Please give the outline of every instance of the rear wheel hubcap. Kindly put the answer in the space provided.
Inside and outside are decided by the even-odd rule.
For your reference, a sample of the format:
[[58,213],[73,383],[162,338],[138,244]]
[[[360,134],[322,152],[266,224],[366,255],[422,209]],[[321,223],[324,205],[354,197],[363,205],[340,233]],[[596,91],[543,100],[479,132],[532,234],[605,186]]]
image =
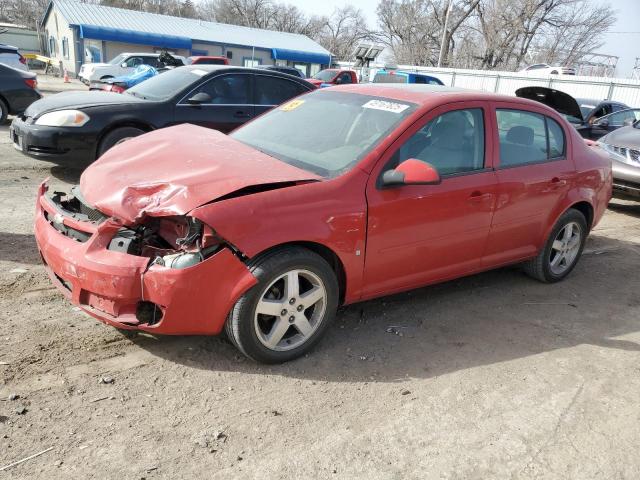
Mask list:
[[552,244],[549,260],[549,266],[552,273],[556,275],[560,275],[570,269],[575,262],[581,245],[582,235],[582,231],[580,225],[575,222],[570,222],[561,229],[558,233]]

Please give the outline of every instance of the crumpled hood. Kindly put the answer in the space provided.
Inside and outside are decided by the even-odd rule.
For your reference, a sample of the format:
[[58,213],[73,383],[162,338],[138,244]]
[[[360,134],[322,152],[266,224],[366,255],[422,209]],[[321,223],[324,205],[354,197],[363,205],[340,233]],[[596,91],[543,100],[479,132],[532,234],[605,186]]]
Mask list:
[[584,121],[580,108],[576,100],[568,94],[557,90],[538,86],[522,87],[514,92],[517,97],[530,99],[544,104],[552,108],[563,115],[568,115],[580,119],[583,123]]
[[260,185],[321,180],[319,176],[280,161],[216,131],[188,124],[184,124],[155,131],[127,141],[111,149],[85,170],[80,179],[80,190],[84,199],[93,207],[128,224],[134,224],[147,215],[154,216],[183,215],[197,207],[243,189]]

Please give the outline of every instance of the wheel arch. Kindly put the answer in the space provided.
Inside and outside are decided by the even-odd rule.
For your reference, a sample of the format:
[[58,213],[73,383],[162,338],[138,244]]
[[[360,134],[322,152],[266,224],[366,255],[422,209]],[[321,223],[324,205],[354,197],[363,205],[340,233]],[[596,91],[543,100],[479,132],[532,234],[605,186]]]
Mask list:
[[583,200],[573,204],[566,209],[574,209],[580,211],[584,215],[587,222],[588,229],[591,230],[593,224],[594,214],[594,209],[592,205],[588,202]]
[[322,257],[330,266],[336,275],[339,288],[339,305],[344,303],[347,282],[345,266],[336,252],[327,246],[321,243],[310,241],[293,241],[272,246],[253,256],[251,260],[257,259],[274,251],[288,248],[289,247],[301,247],[314,252]]
[[11,106],[6,98],[1,94],[0,95],[0,102],[3,102],[7,109],[7,113],[10,114],[12,114]]
[[97,158],[100,145],[106,135],[119,128],[127,127],[131,127],[141,129],[146,133],[151,131],[155,129],[154,127],[147,123],[143,121],[131,119],[129,120],[118,121],[109,125],[102,130],[98,136],[95,146],[94,157]]

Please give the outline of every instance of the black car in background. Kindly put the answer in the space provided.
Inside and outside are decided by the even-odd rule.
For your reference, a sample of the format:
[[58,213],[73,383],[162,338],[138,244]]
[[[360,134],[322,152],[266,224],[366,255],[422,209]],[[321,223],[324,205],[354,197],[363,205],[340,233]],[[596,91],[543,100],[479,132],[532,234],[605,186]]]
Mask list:
[[116,144],[149,131],[180,123],[190,123],[207,127],[227,133],[254,117],[294,97],[314,89],[313,85],[302,79],[277,72],[260,69],[211,65],[193,65],[180,67],[149,79],[121,93],[95,91],[83,92],[64,92],[35,102],[20,116],[14,119],[10,131],[14,144],[26,154],[41,159],[72,166],[85,166]]
[[8,115],[17,115],[23,112],[35,101],[41,98],[41,94],[37,90],[37,78],[36,74],[28,71],[19,70],[0,63],[0,125],[4,124]]
[[521,88],[515,91],[516,96],[537,101],[546,105],[554,109],[563,115],[578,131],[583,138],[596,140],[608,132],[603,132],[598,128],[594,128],[594,125],[598,119],[609,114],[621,111],[629,108],[628,106],[620,102],[608,100],[597,100],[581,98],[575,98],[565,92],[545,87],[531,86]]

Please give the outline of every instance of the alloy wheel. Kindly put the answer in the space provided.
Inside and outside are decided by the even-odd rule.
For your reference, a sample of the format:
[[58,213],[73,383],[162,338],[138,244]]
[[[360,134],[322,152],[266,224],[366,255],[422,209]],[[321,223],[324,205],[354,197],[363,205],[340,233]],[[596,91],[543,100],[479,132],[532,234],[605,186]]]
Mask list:
[[581,247],[582,235],[582,230],[579,224],[575,222],[569,222],[559,231],[552,244],[549,259],[549,268],[554,275],[562,275],[566,270],[570,269],[576,260]]
[[257,336],[261,343],[270,350],[279,351],[287,351],[300,346],[309,340],[320,325],[324,317],[327,303],[327,294],[325,286],[319,276],[307,270],[301,269],[295,269],[286,272],[275,279],[261,294],[255,309],[254,325]]

